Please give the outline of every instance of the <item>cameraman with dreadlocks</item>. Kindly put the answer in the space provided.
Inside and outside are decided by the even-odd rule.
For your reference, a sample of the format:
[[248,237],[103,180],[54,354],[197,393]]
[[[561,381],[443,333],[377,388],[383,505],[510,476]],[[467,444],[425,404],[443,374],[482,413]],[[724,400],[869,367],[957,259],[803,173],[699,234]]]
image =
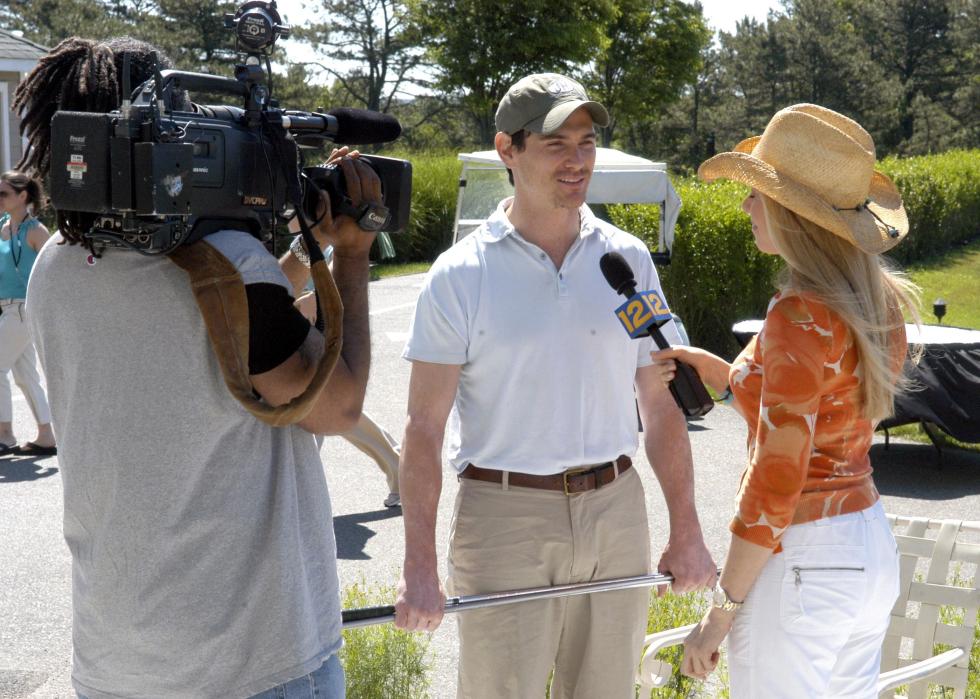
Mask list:
[[[353,427],[361,411],[370,360],[367,299],[368,251],[373,237],[347,216],[331,217],[328,210],[314,232],[320,245],[334,245],[333,274],[343,305],[343,348],[335,369],[308,416],[294,426],[272,427],[247,412],[226,389],[186,275],[165,256],[147,257],[116,248],[102,250],[83,239],[74,223],[59,212],[60,230],[40,252],[28,291],[28,314],[48,384],[64,487],[64,532],[73,562],[73,684],[80,697],[343,697],[345,679],[336,654],[341,645],[341,622],[331,506],[314,433],[341,433]],[[291,288],[302,285],[310,271],[290,252],[278,263],[252,235],[224,229],[205,239],[236,267],[245,285],[249,311],[249,373],[253,390],[269,405],[282,405],[305,390],[324,351],[324,337],[293,307]],[[99,42],[71,37],[51,51],[17,89],[15,103],[29,147],[19,166],[46,177],[51,167],[50,119],[57,110],[108,112],[119,106],[124,58],[129,56],[133,86],[152,77],[154,47],[128,38]],[[336,150],[353,202],[381,202],[380,183],[371,168]]]

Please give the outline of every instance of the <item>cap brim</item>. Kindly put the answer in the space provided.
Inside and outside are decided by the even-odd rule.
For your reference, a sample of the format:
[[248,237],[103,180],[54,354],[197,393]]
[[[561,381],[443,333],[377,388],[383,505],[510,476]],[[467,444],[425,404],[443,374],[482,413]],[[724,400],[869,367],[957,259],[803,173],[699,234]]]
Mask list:
[[558,131],[570,115],[581,107],[585,107],[589,113],[595,125],[601,127],[608,126],[610,119],[605,107],[598,102],[573,99],[555,105],[548,113],[526,124],[524,128],[532,132],[548,135]]
[[887,177],[876,171],[872,178],[867,207],[859,210],[837,210],[811,189],[790,178],[782,176],[775,168],[745,151],[721,153],[702,163],[698,170],[698,177],[708,182],[723,178],[740,182],[760,192],[806,219],[819,225],[867,252],[875,254],[885,252],[903,239],[908,232],[908,220],[897,188]]

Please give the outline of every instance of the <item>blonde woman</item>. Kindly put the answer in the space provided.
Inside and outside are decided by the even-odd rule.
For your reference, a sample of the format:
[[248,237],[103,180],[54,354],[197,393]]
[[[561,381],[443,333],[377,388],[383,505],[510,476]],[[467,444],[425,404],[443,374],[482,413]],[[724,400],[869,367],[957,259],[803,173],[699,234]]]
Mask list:
[[776,113],[763,134],[701,164],[698,176],[708,181],[726,177],[752,187],[741,208],[750,216],[756,244],[762,252],[781,255],[786,265],[777,294],[771,299],[762,331],[731,364],[704,350],[680,347],[653,354],[670,379],[674,358],[691,364],[711,388],[729,395],[749,426],[749,461],[738,492],[730,549],[709,611],[686,640],[682,672],[701,679],[715,668],[720,644],[727,635],[732,698],[789,697],[874,697],[883,637],[898,590],[897,549],[871,476],[869,450],[875,423],[890,414],[907,348],[902,311],[915,309],[915,288],[887,268],[880,255],[903,239],[909,227],[899,192],[888,178],[874,170],[875,152],[871,136],[853,120],[819,106],[801,103]]
[[0,375],[12,370],[15,382],[22,391],[37,423],[37,437],[17,447],[12,427],[12,396],[5,375],[0,382],[0,454],[13,452],[19,455],[42,457],[56,454],[55,439],[51,424],[51,415],[36,364],[36,356],[24,309],[27,283],[38,253],[49,237],[48,229],[32,214],[42,199],[41,188],[36,180],[23,173],[11,170],[0,175],[0,312]]

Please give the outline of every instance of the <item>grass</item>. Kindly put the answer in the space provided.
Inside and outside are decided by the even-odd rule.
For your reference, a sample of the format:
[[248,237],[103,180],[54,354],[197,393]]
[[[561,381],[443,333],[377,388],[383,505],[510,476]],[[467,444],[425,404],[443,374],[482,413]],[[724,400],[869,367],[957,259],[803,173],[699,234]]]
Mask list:
[[906,271],[911,279],[922,288],[922,305],[920,312],[925,323],[936,323],[933,313],[933,302],[940,297],[946,301],[947,311],[941,324],[969,328],[980,328],[980,237],[964,245],[956,248],[935,258],[909,266]]
[[[970,655],[967,684],[965,695],[969,697],[980,697],[980,613],[978,613],[977,624],[975,628],[972,650]],[[944,607],[939,611],[942,622],[952,626],[959,626],[963,624],[964,613],[962,608],[950,607]],[[954,572],[951,584],[958,587],[972,587],[972,581],[966,580],[962,574],[961,568],[957,568]],[[932,687],[931,699],[944,699],[947,695],[946,688],[940,687]],[[937,644],[934,650],[935,655],[948,650],[949,646]]]
[[[346,696],[350,699],[420,699],[427,696],[430,683],[431,661],[428,654],[429,635],[401,631],[392,624],[382,624],[343,631],[344,645],[340,653],[346,676]],[[342,598],[342,605],[344,609],[390,604],[395,597],[395,590],[393,586],[367,585],[363,581],[345,588]]]
[[429,270],[431,263],[425,262],[413,262],[409,263],[381,263],[377,264],[372,267],[372,273],[374,278],[379,279],[415,274],[424,273]]
[[[976,623],[972,648],[969,661],[967,684],[965,695],[968,699],[980,698],[980,612]],[[944,606],[940,608],[940,622],[950,626],[963,626],[964,612],[963,607]],[[962,575],[962,567],[958,565],[953,571],[952,579],[947,582],[950,586],[968,589],[973,586],[973,582]],[[953,696],[952,689],[941,685],[930,684],[928,694],[928,699],[946,699]],[[932,655],[937,655],[953,648],[944,644],[935,644]],[[896,696],[907,696],[910,685],[903,685],[895,689]],[[921,582],[923,575],[916,573],[916,580]]]

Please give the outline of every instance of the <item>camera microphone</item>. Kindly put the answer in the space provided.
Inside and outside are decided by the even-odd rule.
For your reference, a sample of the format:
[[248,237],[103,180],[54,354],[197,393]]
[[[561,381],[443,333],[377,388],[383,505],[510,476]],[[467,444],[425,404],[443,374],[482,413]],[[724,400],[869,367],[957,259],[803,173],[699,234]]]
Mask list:
[[[605,279],[617,293],[626,297],[627,301],[616,310],[616,315],[631,337],[637,338],[649,335],[661,350],[671,347],[659,328],[673,317],[660,295],[654,290],[637,292],[634,273],[626,259],[618,252],[609,252],[600,257],[600,268]],[[675,378],[669,383],[669,389],[677,405],[687,417],[700,417],[710,411],[714,404],[695,370],[682,362],[677,361]]]
[[369,144],[390,142],[395,140],[401,135],[401,126],[398,120],[389,114],[353,108],[335,108],[326,113],[336,119],[336,131],[330,136],[336,144]]
[[325,136],[337,145],[352,145],[384,143],[396,140],[401,135],[401,126],[397,119],[389,114],[353,108],[335,108],[323,114],[315,114],[286,112],[282,120],[283,126],[299,134],[301,139],[304,131],[312,132],[312,136]]

